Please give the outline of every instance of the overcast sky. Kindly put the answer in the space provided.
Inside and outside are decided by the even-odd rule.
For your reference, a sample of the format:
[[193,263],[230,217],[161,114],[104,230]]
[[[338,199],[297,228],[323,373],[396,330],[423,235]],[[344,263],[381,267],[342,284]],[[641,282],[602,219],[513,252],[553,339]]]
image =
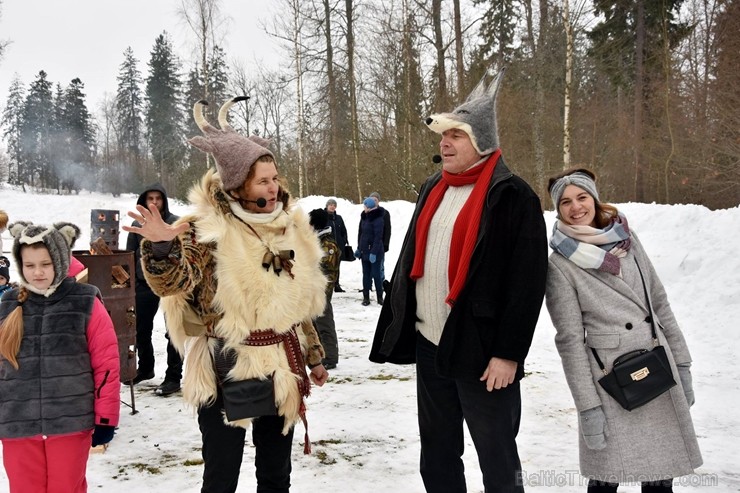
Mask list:
[[[125,49],[130,45],[139,63],[139,69],[144,77],[155,38],[165,30],[169,33],[173,46],[181,58],[191,60],[196,37],[177,12],[182,0],[2,0],[0,7],[0,40],[11,41],[0,64],[0,107],[5,105],[9,86],[15,74],[19,74],[27,89],[40,70],[45,70],[50,81],[66,87],[73,78],[79,77],[85,85],[89,110],[94,113],[104,93],[114,94],[117,87],[116,79]],[[223,44],[230,62],[237,59],[249,67],[257,63],[274,63],[279,53],[278,42],[266,34],[260,24],[271,23],[275,0],[222,0],[222,10],[229,19]]]

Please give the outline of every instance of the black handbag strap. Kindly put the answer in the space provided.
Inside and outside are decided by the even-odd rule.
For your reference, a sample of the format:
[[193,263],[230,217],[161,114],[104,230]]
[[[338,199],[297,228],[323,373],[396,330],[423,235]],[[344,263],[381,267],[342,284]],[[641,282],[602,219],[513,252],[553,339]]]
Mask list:
[[[652,308],[652,304],[640,266],[635,256],[634,260],[637,267],[645,294],[649,315],[648,319],[650,323],[654,346],[658,346],[658,340]],[[590,349],[599,367],[604,374],[608,374],[603,363],[594,348],[589,346]],[[585,327],[584,329],[584,337],[585,335]]]

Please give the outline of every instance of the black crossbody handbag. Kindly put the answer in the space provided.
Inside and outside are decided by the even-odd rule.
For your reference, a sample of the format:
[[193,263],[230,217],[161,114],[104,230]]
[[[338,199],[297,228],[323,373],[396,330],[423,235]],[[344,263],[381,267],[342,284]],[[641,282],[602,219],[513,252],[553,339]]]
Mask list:
[[235,354],[233,350],[223,350],[223,344],[220,340],[212,355],[218,385],[221,389],[226,417],[230,421],[249,418],[255,418],[261,416],[277,415],[277,408],[275,402],[274,382],[271,375],[264,379],[256,378],[241,380],[223,380],[235,363]]
[[604,376],[598,381],[602,388],[626,410],[631,411],[649,402],[666,392],[676,384],[672,374],[668,358],[664,347],[658,344],[658,340],[650,298],[647,291],[645,281],[639,265],[635,259],[641,279],[647,302],[654,346],[651,350],[643,349],[633,351],[620,355],[615,361],[611,372],[607,372],[595,349],[590,348]]

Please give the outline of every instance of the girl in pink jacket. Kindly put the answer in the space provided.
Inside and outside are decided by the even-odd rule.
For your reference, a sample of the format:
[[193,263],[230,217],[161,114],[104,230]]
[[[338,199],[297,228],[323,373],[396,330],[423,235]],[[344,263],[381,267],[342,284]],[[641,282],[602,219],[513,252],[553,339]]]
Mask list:
[[95,286],[77,283],[68,276],[71,246],[79,234],[79,228],[69,223],[58,223],[49,227],[16,222],[9,228],[14,240],[12,253],[21,269],[21,285],[5,295],[0,305],[0,439],[3,445],[3,461],[9,481],[10,493],[41,493],[55,491],[82,493],[87,491],[86,467],[90,446],[110,442],[119,419],[119,357],[116,336],[111,319],[98,296]]

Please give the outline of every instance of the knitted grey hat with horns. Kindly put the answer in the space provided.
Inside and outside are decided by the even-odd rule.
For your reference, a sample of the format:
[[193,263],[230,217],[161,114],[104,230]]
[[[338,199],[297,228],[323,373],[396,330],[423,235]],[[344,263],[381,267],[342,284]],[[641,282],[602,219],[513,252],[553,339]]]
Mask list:
[[248,96],[240,96],[232,99],[223,104],[219,112],[218,119],[221,129],[217,129],[206,121],[202,111],[203,106],[208,105],[208,101],[202,100],[196,102],[193,108],[194,120],[205,136],[193,137],[187,141],[195,147],[205,152],[212,154],[216,163],[216,168],[221,179],[224,191],[230,191],[241,187],[244,183],[251,167],[260,157],[271,156],[274,160],[274,154],[265,146],[269,145],[269,140],[255,135],[246,137],[238,133],[228,124],[227,115],[229,108],[237,102],[247,100]]
[[[54,270],[54,277],[48,291],[38,294],[50,295],[68,275],[70,265],[71,249],[75,241],[80,235],[80,230],[76,225],[66,222],[55,223],[51,226],[45,225],[35,225],[29,222],[20,221],[10,225],[9,230],[14,239],[12,252],[17,265],[22,265],[21,249],[23,245],[43,244],[48,250]],[[22,269],[19,270],[22,283],[33,290],[23,273]]]
[[432,131],[441,134],[450,129],[456,128],[462,130],[470,137],[472,144],[479,155],[486,155],[495,151],[499,146],[499,140],[497,130],[496,100],[501,81],[503,77],[505,69],[501,69],[490,84],[486,84],[487,73],[481,80],[462,104],[449,113],[434,114],[427,118],[425,122]]

